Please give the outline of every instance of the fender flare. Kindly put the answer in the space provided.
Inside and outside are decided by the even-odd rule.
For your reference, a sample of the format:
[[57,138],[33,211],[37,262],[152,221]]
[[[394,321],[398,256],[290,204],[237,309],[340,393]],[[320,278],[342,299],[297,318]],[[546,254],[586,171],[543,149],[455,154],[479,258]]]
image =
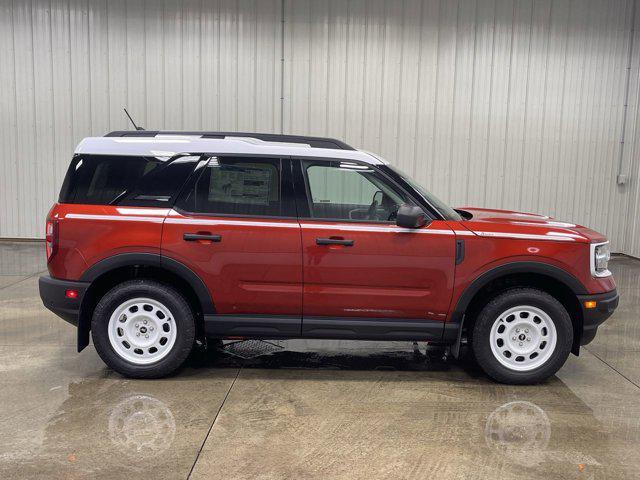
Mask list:
[[509,275],[521,273],[533,273],[548,276],[568,287],[575,295],[583,295],[588,293],[584,285],[575,276],[560,268],[547,263],[539,262],[518,261],[504,264],[495,267],[482,274],[469,285],[460,296],[448,322],[452,326],[449,328],[457,328],[457,338],[455,342],[451,347],[452,356],[458,358],[464,325],[465,312],[471,302],[477,293],[490,282],[498,278]]
[[[118,268],[137,265],[142,266],[152,266],[165,269],[187,282],[195,293],[200,303],[203,314],[215,314],[215,309],[213,301],[208,289],[202,279],[186,265],[174,259],[159,254],[147,253],[124,253],[111,256],[92,264],[82,275],[79,280],[90,284],[103,275]],[[83,300],[78,321],[78,352],[88,345],[91,320],[83,311],[86,306]]]

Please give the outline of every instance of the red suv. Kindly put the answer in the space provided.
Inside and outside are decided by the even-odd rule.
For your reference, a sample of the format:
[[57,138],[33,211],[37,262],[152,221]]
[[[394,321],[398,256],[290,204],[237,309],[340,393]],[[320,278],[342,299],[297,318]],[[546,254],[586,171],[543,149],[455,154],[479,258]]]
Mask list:
[[186,360],[196,340],[232,338],[303,338],[425,341],[449,346],[456,357],[462,344],[468,342],[481,368],[497,382],[534,383],[553,375],[573,352],[592,340],[598,327],[618,305],[617,287],[608,269],[609,247],[606,237],[584,227],[535,214],[473,208],[452,209],[383,159],[334,139],[246,133],[134,131],[84,139],[77,148],[56,203],[46,219],[46,242],[49,276],[40,277],[40,293],[45,306],[78,328],[78,351],[88,344],[90,331],[96,350],[109,367],[129,377],[161,377],[174,371]]

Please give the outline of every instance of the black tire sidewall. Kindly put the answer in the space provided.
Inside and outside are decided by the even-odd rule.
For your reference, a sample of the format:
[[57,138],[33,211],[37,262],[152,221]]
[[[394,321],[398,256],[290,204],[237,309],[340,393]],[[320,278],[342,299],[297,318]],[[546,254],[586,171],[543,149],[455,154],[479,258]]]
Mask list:
[[[565,362],[571,350],[573,338],[573,328],[571,320],[567,311],[559,301],[547,293],[540,290],[527,288],[519,288],[507,291],[497,296],[487,303],[480,313],[473,328],[472,345],[474,355],[481,368],[491,377],[499,382],[513,384],[528,384],[537,383],[545,380],[557,372]],[[494,323],[498,316],[510,308],[525,305],[536,307],[548,314],[556,329],[557,340],[554,352],[544,364],[531,371],[523,372],[512,370],[503,365],[495,358],[490,345],[490,333]]]
[[[171,287],[153,280],[129,280],[116,286],[106,293],[98,303],[94,311],[91,324],[92,337],[94,345],[99,355],[109,367],[127,377],[140,378],[156,378],[168,375],[174,371],[182,365],[191,351],[195,337],[195,325],[193,312],[181,294]],[[108,331],[109,320],[116,308],[124,302],[137,297],[142,297],[154,299],[167,307],[171,313],[176,324],[176,340],[170,352],[159,361],[145,365],[138,365],[126,360],[116,353],[109,340]]]

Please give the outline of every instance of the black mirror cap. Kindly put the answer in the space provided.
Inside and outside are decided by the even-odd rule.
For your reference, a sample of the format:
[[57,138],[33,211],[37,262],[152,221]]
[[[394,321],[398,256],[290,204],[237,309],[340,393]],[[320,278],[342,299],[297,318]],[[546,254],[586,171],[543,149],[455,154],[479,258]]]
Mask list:
[[424,211],[420,207],[403,204],[398,210],[396,220],[396,225],[405,228],[419,228],[424,226],[428,223],[428,219]]

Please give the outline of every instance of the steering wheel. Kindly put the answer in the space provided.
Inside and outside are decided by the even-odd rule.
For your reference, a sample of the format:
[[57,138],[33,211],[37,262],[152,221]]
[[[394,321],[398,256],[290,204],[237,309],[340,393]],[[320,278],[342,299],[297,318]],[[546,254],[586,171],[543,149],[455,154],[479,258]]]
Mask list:
[[366,219],[369,220],[377,220],[376,209],[377,211],[378,204],[377,200],[374,199],[367,210]]
[[367,211],[366,218],[368,220],[379,220],[377,212],[377,208],[383,204],[384,200],[384,194],[381,190],[377,190],[372,197],[372,201]]

